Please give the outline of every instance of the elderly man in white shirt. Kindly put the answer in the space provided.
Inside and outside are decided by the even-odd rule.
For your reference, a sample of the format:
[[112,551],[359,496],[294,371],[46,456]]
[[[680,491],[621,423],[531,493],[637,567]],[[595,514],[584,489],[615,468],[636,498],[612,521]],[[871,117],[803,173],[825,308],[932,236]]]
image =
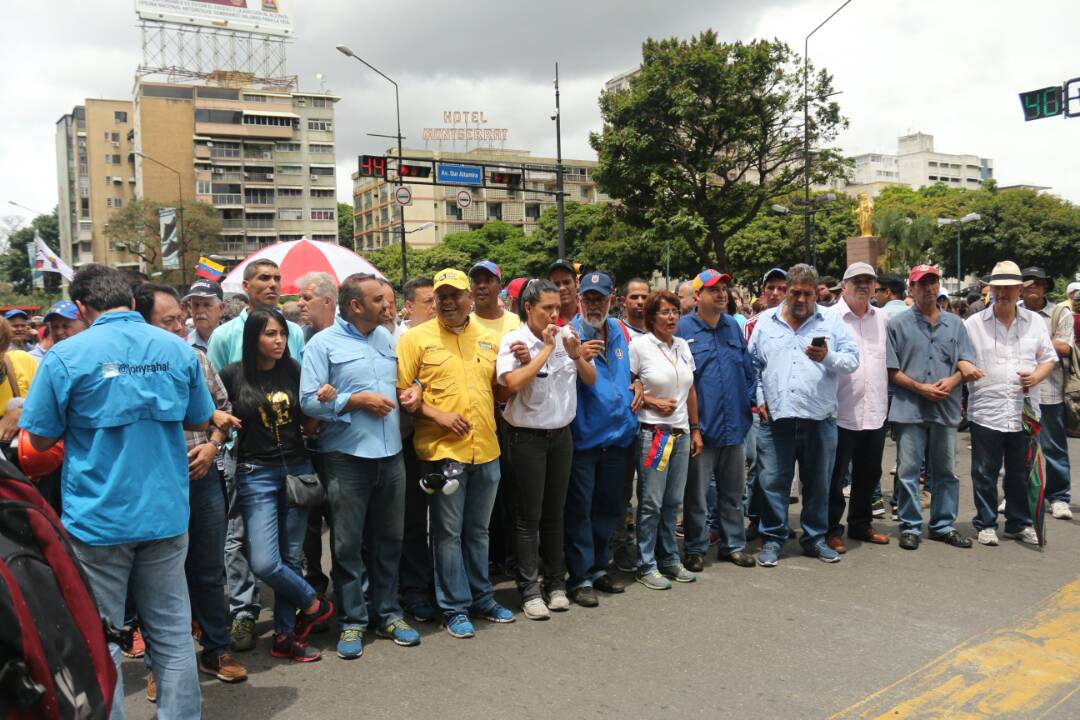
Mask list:
[[873,267],[866,262],[856,262],[848,267],[843,277],[843,293],[841,299],[829,310],[841,318],[858,345],[860,365],[855,372],[837,377],[837,417],[838,435],[835,462],[830,482],[827,545],[838,553],[845,553],[847,549],[842,539],[844,527],[841,521],[845,508],[843,481],[850,464],[852,482],[848,515],[847,537],[876,544],[888,544],[889,537],[873,528],[871,503],[874,490],[880,480],[885,438],[885,421],[888,409],[888,375],[886,365],[887,317],[886,310],[870,305],[870,299],[877,275]]
[[1003,261],[996,264],[988,280],[995,300],[990,307],[966,319],[965,325],[977,357],[977,365],[982,371],[971,387],[968,412],[971,421],[972,475],[976,515],[972,524],[978,531],[978,541],[985,545],[997,545],[997,473],[1004,462],[1005,526],[1005,536],[1030,544],[1038,544],[1026,496],[1026,452],[1029,441],[1021,426],[1025,399],[1029,397],[1036,416],[1040,411],[1040,385],[1056,367],[1057,357],[1045,324],[1037,314],[1018,306],[1022,284],[1021,270],[1013,261]]

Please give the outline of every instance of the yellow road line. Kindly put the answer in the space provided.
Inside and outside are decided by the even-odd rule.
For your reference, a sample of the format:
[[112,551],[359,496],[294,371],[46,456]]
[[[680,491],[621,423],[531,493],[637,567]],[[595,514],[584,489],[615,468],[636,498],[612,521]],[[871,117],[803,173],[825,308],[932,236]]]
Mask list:
[[1045,602],[1040,610],[1016,627],[999,629],[968,640],[905,677],[832,716],[828,720],[927,720],[933,718],[964,720],[1006,717],[1043,717],[1080,690],[1080,582],[1080,577],[1059,590]]

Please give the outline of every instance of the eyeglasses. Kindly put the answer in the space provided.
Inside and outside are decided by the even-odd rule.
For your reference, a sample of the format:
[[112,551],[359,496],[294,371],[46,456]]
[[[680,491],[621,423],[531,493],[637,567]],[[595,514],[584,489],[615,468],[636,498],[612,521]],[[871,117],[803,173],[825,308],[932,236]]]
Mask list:
[[671,308],[657,311],[656,315],[659,317],[679,317],[681,313],[678,309],[669,309]]

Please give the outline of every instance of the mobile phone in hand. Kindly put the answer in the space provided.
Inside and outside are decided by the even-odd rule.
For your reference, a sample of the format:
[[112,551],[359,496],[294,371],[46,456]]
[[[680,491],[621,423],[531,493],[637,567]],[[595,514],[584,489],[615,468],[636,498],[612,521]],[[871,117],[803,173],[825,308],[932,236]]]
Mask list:
[[822,336],[819,336],[812,339],[811,345],[814,347],[824,347],[826,343],[826,337]]

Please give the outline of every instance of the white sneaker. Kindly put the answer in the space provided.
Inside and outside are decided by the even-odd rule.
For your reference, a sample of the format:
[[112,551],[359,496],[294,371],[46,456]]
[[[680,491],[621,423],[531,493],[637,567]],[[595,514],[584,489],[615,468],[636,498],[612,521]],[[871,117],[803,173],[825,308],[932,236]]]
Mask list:
[[1006,500],[1003,498],[1000,502],[998,508],[998,513],[1002,515],[1005,511],[1006,507]]
[[561,590],[554,590],[549,594],[547,602],[547,608],[552,611],[562,612],[570,609],[570,604],[566,593]]
[[1072,519],[1073,515],[1068,503],[1064,501],[1054,501],[1051,505],[1052,517],[1059,519]]
[[1034,545],[1039,545],[1038,536],[1031,526],[1023,528],[1020,532],[1015,533],[1005,532],[1004,537],[1017,540],[1025,544]]
[[536,597],[526,601],[523,605],[523,612],[528,619],[535,620],[545,620],[549,619],[550,615],[548,608],[541,597]]
[[999,542],[996,532],[993,528],[985,528],[980,530],[977,537],[978,543],[989,546],[997,546]]

